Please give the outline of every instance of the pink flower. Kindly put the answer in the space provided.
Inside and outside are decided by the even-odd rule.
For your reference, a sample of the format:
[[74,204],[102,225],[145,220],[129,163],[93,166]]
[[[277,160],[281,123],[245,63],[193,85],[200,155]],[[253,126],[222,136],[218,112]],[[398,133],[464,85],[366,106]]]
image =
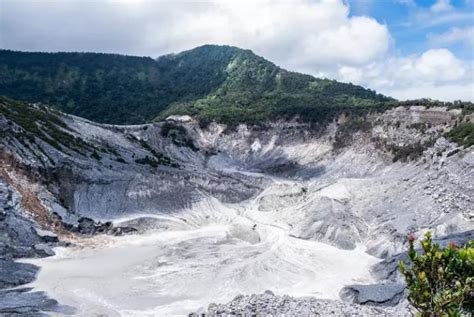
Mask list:
[[413,242],[415,240],[415,236],[413,234],[409,234],[407,238],[409,240],[407,241]]
[[457,248],[457,245],[455,241],[451,241],[448,246],[450,247],[448,248],[455,249]]

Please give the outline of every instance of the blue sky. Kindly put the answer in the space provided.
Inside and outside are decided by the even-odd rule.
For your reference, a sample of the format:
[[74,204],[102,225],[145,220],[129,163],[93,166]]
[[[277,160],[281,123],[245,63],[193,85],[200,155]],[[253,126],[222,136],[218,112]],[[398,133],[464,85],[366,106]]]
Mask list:
[[[466,43],[468,35],[464,39],[436,41],[436,36],[449,33],[452,29],[464,30],[474,26],[474,1],[464,0],[439,1],[435,0],[348,0],[351,15],[367,15],[386,25],[395,43],[393,48],[398,54],[407,55],[434,48],[446,48],[450,50],[457,56],[464,59],[474,59],[473,34],[471,34],[471,43]],[[432,8],[438,3],[438,10]]]
[[158,57],[163,54],[179,52],[205,44],[227,44],[249,49],[287,69],[361,85],[399,99],[429,98],[443,100],[474,100],[474,0],[218,0],[195,1],[187,0],[0,0],[0,48],[28,51],[89,51]]

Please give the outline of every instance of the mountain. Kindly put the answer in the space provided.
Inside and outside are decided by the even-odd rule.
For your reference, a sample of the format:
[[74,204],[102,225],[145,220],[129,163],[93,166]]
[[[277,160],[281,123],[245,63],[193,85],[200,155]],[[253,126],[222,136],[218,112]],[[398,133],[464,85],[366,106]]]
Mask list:
[[161,118],[174,114],[190,114],[205,123],[213,120],[225,123],[247,122],[252,123],[297,116],[302,120],[320,122],[343,110],[367,111],[394,100],[358,86],[287,71],[247,50],[228,46],[205,45],[179,54],[167,55],[157,58],[127,56],[111,54],[83,53],[32,53],[0,50],[0,94],[19,100],[49,104],[62,111],[102,123],[131,124],[150,122],[156,117]]
[[[208,303],[239,302],[225,307],[241,310],[263,300],[269,310],[286,302],[281,309],[291,315],[306,314],[294,305],[301,305],[309,310],[338,315],[371,315],[377,309],[380,315],[407,314],[396,266],[404,254],[406,235],[412,233],[418,236],[429,229],[439,241],[463,243],[472,238],[474,153],[472,149],[473,117],[457,109],[414,107],[399,107],[361,117],[340,116],[320,130],[311,129],[309,123],[290,121],[270,122],[265,128],[243,124],[231,129],[214,122],[204,129],[193,119],[178,117],[143,125],[118,125],[100,124],[41,105],[23,103],[0,96],[0,287],[0,314],[32,314],[45,311],[71,312],[81,315],[118,315],[126,309],[128,315],[184,315],[209,305],[209,311],[219,308]],[[325,297],[333,300],[311,299],[301,300],[271,295],[235,297],[239,294],[259,294],[267,288],[289,295]],[[30,282],[36,278],[34,289],[9,288]],[[356,303],[382,304],[375,308],[361,306]],[[18,264],[14,259],[29,258]],[[41,258],[59,252],[57,257]],[[58,307],[58,302],[70,308]]]
[[[269,314],[306,315],[312,312],[337,315],[408,315],[405,288],[396,263],[406,260],[406,234],[422,235],[428,229],[441,245],[453,240],[460,245],[474,238],[473,221],[474,121],[473,104],[464,102],[443,103],[429,100],[399,102],[360,87],[286,71],[248,51],[232,47],[205,46],[181,53],[155,59],[105,54],[0,52],[0,95],[0,117],[0,314],[35,315],[51,312],[85,315],[187,315],[193,311],[215,313],[255,311],[255,305],[264,305],[260,312]],[[18,286],[34,282],[33,289]],[[100,123],[66,113],[90,117]]]

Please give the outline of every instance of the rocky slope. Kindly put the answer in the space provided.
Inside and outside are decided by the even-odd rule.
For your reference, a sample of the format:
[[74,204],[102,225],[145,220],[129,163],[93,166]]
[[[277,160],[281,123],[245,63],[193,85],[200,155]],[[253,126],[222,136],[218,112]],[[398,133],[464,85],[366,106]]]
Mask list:
[[337,301],[323,300],[319,300],[315,298],[296,298],[285,295],[283,296],[277,296],[270,291],[266,291],[262,294],[242,295],[236,296],[233,300],[226,304],[210,304],[208,310],[189,314],[193,317],[202,316],[203,313],[207,316],[251,316],[255,315],[266,316],[404,316],[408,312],[405,310],[385,309],[374,307],[349,304]]
[[[321,289],[306,284],[300,288],[318,297],[335,298],[344,285],[348,286],[340,293],[343,298],[360,303],[395,305],[400,300],[400,281],[392,265],[404,248],[404,238],[408,233],[422,234],[423,231],[432,230],[437,237],[473,237],[473,147],[462,147],[442,136],[458,122],[468,119],[459,111],[439,108],[401,107],[361,118],[342,116],[322,129],[296,122],[275,122],[258,127],[240,125],[234,129],[213,123],[204,129],[189,117],[170,117],[165,122],[133,126],[102,125],[39,106],[30,106],[1,99],[0,134],[1,204],[4,206],[0,224],[4,229],[1,240],[2,256],[0,277],[3,289],[31,281],[37,268],[29,265],[15,270],[21,272],[17,281],[8,280],[12,259],[52,255],[51,246],[67,241],[85,248],[81,236],[96,230],[112,234],[122,231],[112,227],[132,228],[142,234],[159,233],[156,241],[162,241],[161,234],[196,230],[205,240],[196,240],[206,246],[209,241],[209,252],[217,240],[223,248],[209,254],[216,257],[214,275],[226,280],[231,290],[221,300],[229,300],[242,291],[262,292],[273,285],[291,293],[296,291],[283,279],[275,284],[271,277],[279,274],[289,281],[304,275],[309,279],[318,276],[318,269],[311,266],[321,265],[320,272],[334,274],[335,284]],[[193,275],[172,275],[160,278],[161,283],[195,278],[209,280],[203,273],[210,265],[201,268],[191,258],[205,252],[190,241],[163,246],[163,256],[173,263],[182,262]],[[329,270],[329,262],[310,252],[320,247],[325,253],[352,252],[361,265],[347,276]],[[228,266],[235,251],[248,258],[258,254],[258,262],[246,262],[245,265]],[[206,297],[191,303],[189,311],[206,306]],[[49,286],[42,284],[41,274],[48,276],[48,262],[36,262],[46,266],[40,275],[38,284],[47,290]],[[48,307],[36,306],[32,310],[67,309],[56,304]],[[230,282],[261,277],[254,285]],[[114,224],[99,225],[85,221],[84,216],[105,223],[110,221]],[[373,275],[366,273],[377,258],[385,260],[372,268]],[[16,311],[12,307],[2,311],[2,305],[13,305],[0,301],[0,312]],[[357,277],[372,288],[357,285]],[[215,225],[222,226],[211,233],[206,229]],[[184,248],[183,254],[175,254],[173,250]],[[196,286],[197,299],[203,291]],[[381,286],[387,295],[379,296]],[[228,254],[227,248],[239,248]],[[176,298],[184,295],[176,289]],[[308,258],[299,257],[308,251]]]

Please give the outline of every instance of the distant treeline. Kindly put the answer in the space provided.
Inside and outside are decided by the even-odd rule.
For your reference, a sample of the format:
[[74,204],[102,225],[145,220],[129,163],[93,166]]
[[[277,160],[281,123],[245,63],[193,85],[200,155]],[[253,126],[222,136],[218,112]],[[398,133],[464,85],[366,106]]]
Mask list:
[[474,104],[464,102],[444,103],[428,100],[400,102],[359,86],[287,71],[256,55],[250,51],[228,46],[205,45],[182,53],[163,56],[157,59],[109,54],[87,53],[30,53],[0,50],[0,94],[19,100],[49,104],[63,111],[102,123],[133,124],[148,122],[174,114],[188,114],[198,119],[204,124],[211,121],[233,124],[244,122],[257,124],[268,120],[295,118],[309,122],[322,122],[332,118],[343,111],[356,114],[378,111],[400,105],[446,106],[450,108],[460,108],[472,112]]

